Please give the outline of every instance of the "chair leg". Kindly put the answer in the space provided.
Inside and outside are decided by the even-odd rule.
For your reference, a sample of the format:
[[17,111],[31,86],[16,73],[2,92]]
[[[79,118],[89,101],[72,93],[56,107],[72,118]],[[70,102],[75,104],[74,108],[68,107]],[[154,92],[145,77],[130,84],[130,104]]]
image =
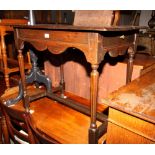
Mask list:
[[7,74],[4,75],[5,79],[6,87],[8,90],[10,88],[9,75]]
[[4,143],[2,141],[2,119],[0,115],[0,144]]
[[4,116],[2,116],[1,119],[1,124],[2,132],[4,139],[4,143],[6,144],[10,144],[9,134],[8,131],[6,121]]
[[6,52],[7,54],[6,50],[5,39],[4,40],[5,35],[4,31],[1,31],[1,35],[0,33],[1,37],[1,54],[4,67],[4,73],[5,81],[7,89],[10,87],[9,80],[9,76],[7,72],[8,68],[7,63],[7,56]]

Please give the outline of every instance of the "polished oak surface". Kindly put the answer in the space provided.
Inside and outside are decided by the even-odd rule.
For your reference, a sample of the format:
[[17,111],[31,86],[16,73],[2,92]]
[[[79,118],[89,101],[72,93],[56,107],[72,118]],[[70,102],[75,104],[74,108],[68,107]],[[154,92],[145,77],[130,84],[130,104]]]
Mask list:
[[[61,143],[70,144],[78,144],[76,143],[83,144],[88,143],[88,130],[90,123],[90,117],[85,115],[70,108],[50,99],[45,97],[45,98],[40,99],[31,103],[30,106],[30,111],[32,115],[33,121],[39,130],[40,130]],[[66,93],[67,96],[79,102],[88,106],[90,105],[89,101],[83,98],[81,98],[69,93]],[[18,89],[17,87],[12,89],[12,93],[11,91],[6,94],[2,95],[2,99],[6,99],[13,98],[17,95]],[[44,89],[34,89],[33,87],[29,87],[28,90],[28,94],[34,95],[39,93],[44,92]],[[20,110],[24,110],[23,106],[22,105],[22,101],[20,101],[20,102],[10,107]],[[106,110],[108,106],[102,105],[98,105],[98,109],[97,111],[101,112]],[[97,121],[97,125],[101,124],[101,122]]]

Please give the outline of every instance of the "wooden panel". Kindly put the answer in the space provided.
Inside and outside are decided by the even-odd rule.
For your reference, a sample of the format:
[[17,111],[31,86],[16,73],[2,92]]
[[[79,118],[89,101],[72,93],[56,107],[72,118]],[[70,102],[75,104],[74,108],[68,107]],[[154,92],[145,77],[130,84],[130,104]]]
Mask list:
[[[91,56],[92,52],[89,53],[91,54],[87,54],[89,50],[88,41],[88,33],[76,32],[55,31],[46,30],[42,29],[38,30],[28,29],[19,29],[18,32],[18,36],[17,47],[20,48],[18,44],[23,41],[27,41],[31,43],[37,50],[42,51],[49,49],[48,50],[55,54],[59,54],[65,51],[68,47],[73,48],[75,47],[82,51],[85,51],[85,54],[89,56]],[[37,33],[37,38],[35,37],[36,35]]]
[[114,109],[110,108],[109,111],[109,116],[108,121],[109,121],[108,125],[107,136],[107,143],[155,143],[155,125],[151,123],[145,121],[130,115],[124,113]]
[[[44,41],[56,41],[68,43],[80,43],[87,44],[88,42],[88,35],[87,33],[77,32],[67,32],[67,33],[64,31],[58,31],[42,30],[31,30],[31,31],[27,29],[20,29],[18,34],[20,38],[21,32],[22,34],[21,38],[22,37],[26,39],[34,39],[34,36],[37,32],[37,38],[35,38],[36,40],[39,39],[47,39]],[[32,33],[29,33],[30,32]]]
[[108,125],[108,133],[106,141],[107,144],[146,144],[155,143],[151,141],[150,140],[138,135],[139,134],[136,134],[132,132],[121,127],[109,122]]
[[134,37],[133,35],[123,34],[121,36],[121,34],[118,36],[113,37],[115,36],[111,37],[112,36],[104,37],[103,38],[103,42],[104,48],[109,49],[116,47],[118,48],[120,46],[127,45],[128,44],[129,45],[133,43]]

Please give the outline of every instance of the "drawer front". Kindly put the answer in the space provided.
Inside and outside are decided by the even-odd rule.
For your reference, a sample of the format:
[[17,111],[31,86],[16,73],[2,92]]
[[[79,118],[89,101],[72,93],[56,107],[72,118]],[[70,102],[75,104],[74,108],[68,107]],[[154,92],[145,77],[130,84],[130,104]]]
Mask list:
[[18,37],[26,40],[39,40],[50,41],[54,41],[70,43],[78,43],[87,44],[88,42],[88,34],[86,33],[79,32],[61,31],[51,30],[53,31],[47,30],[42,30],[38,29],[40,30],[28,29],[19,29],[18,33]]
[[[109,122],[118,126],[121,128],[129,131],[144,138],[148,139],[153,142],[155,143],[155,125],[152,123],[147,122],[143,120],[127,114],[119,111],[112,108],[110,108],[109,113]],[[116,134],[120,134],[118,133],[116,132]]]

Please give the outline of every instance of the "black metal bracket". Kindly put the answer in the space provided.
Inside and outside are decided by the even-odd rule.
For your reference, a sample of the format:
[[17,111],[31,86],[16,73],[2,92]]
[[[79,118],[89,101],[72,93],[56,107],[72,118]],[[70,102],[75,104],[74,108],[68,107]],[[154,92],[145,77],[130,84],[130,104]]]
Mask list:
[[[41,84],[39,83],[41,83],[45,85],[48,93],[52,93],[52,83],[50,79],[50,78],[43,74],[43,73],[39,68],[37,65],[37,61],[38,59],[34,52],[31,49],[30,51],[30,55],[32,66],[32,68],[29,74],[30,75],[26,75],[26,84],[30,84],[34,82],[37,83]],[[19,92],[17,97],[13,99],[10,99],[6,101],[6,105],[9,106],[15,104],[22,99],[23,95],[24,95],[24,91],[22,86],[21,79],[19,82]]]

